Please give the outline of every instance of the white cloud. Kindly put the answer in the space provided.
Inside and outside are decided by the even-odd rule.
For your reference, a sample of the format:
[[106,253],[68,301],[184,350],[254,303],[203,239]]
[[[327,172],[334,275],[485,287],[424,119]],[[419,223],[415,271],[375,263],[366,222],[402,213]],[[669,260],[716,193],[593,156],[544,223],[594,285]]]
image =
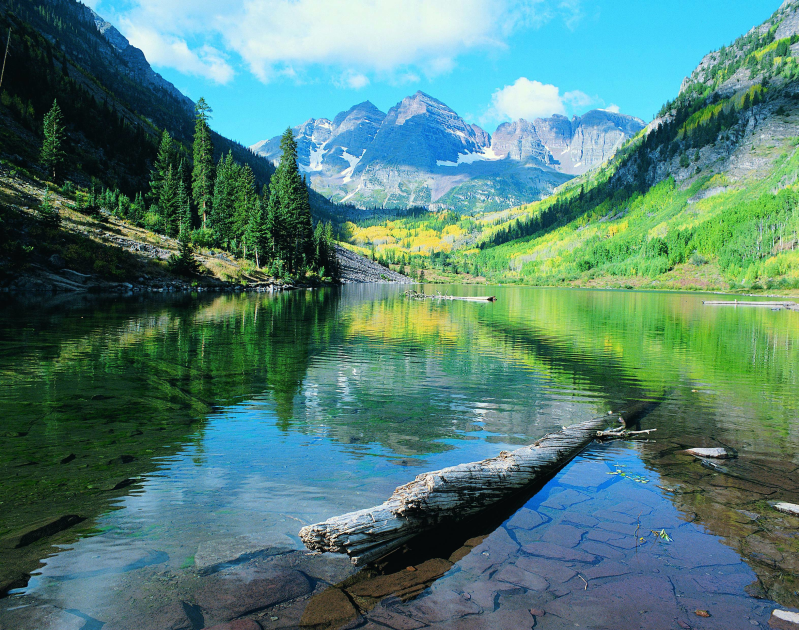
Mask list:
[[194,50],[190,49],[186,41],[177,37],[164,35],[153,29],[133,24],[123,22],[121,26],[132,45],[145,50],[148,61],[157,66],[164,66],[174,68],[186,74],[204,77],[220,84],[227,84],[234,77],[234,70],[226,61],[221,52],[211,46],[205,45],[199,47]]
[[620,113],[620,108],[617,104],[612,104],[604,108],[604,112],[605,111],[613,113]]
[[597,99],[588,95],[581,91],[577,90],[564,93],[562,101],[573,109],[581,109],[597,102]]
[[481,118],[482,122],[524,119],[531,121],[537,118],[544,118],[556,114],[565,115],[569,112],[587,107],[598,100],[578,90],[568,92],[561,94],[557,86],[521,77],[512,84],[496,90],[492,96],[490,106]]
[[[234,75],[229,63],[219,50],[236,53],[253,74],[263,81],[317,66],[352,72],[351,79],[362,86],[376,76],[393,83],[399,75],[437,76],[452,71],[460,54],[475,49],[504,49],[508,36],[522,28],[534,28],[560,16],[567,21],[583,0],[406,0],[233,0],[133,0],[126,11],[116,17],[123,31],[154,63],[224,82]],[[349,81],[335,82],[345,87],[356,87]]]
[[334,78],[333,82],[336,87],[354,89],[358,90],[369,85],[370,81],[368,77],[363,74],[350,69],[345,71],[339,77]]

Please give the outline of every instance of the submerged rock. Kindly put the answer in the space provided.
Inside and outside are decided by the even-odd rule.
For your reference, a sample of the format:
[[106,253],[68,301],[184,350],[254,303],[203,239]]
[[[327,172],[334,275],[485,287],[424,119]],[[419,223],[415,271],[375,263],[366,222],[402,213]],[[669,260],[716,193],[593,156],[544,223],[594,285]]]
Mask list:
[[0,548],[19,548],[27,546],[42,539],[70,528],[82,522],[84,518],[77,515],[65,515],[47,523],[34,525],[15,535],[4,538],[0,541]]
[[340,588],[331,587],[311,599],[301,618],[300,625],[304,627],[326,625],[338,626],[359,617],[359,612],[344,592]]
[[777,630],[799,630],[799,613],[776,609],[772,613],[769,622],[769,626]]
[[256,537],[244,535],[233,538],[216,539],[201,543],[195,556],[195,565],[198,572],[206,574],[214,572],[226,565],[244,561],[258,555],[276,555],[290,551],[293,547],[293,542],[288,536],[281,534],[266,534]]
[[725,448],[693,448],[683,451],[687,454],[702,458],[708,458],[727,459],[731,457]]

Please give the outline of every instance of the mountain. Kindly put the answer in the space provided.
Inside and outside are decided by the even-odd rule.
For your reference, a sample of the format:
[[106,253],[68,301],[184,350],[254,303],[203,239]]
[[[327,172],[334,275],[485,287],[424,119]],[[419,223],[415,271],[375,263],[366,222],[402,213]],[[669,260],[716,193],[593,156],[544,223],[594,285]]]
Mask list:
[[[502,209],[545,197],[557,186],[610,158],[621,145],[645,126],[642,120],[598,109],[570,120],[561,116],[529,122],[524,120],[502,124],[492,136],[478,126],[466,123],[457,113],[440,101],[420,91],[405,98],[385,114],[368,101],[339,114],[333,119],[311,119],[293,129],[298,145],[299,160],[314,189],[334,200],[352,203],[358,207],[403,208],[422,205],[435,209],[451,209],[466,213]],[[260,142],[250,147],[254,152],[276,162],[280,158],[279,137]]]

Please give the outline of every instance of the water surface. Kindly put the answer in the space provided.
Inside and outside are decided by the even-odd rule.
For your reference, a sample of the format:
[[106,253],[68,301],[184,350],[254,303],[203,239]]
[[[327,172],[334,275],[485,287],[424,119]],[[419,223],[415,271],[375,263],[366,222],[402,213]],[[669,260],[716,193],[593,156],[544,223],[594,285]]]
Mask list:
[[[295,626],[307,603],[343,579],[364,580],[336,557],[307,557],[296,534],[302,525],[382,502],[395,487],[426,471],[496,455],[561,427],[644,400],[661,403],[642,423],[658,430],[652,441],[593,447],[558,475],[516,514],[500,514],[490,536],[456,556],[440,551],[454,566],[406,603],[350,595],[366,623],[384,623],[392,615],[435,626],[457,617],[481,627],[570,627],[590,621],[603,628],[628,602],[594,594],[639,584],[670,618],[697,627],[752,627],[768,619],[768,602],[797,606],[797,519],[781,516],[769,504],[777,499],[798,502],[799,314],[782,310],[704,307],[701,295],[495,287],[498,302],[407,301],[398,286],[364,286],[283,294],[49,299],[10,302],[0,316],[0,540],[0,580],[12,594],[0,603],[0,624],[34,623],[42,627],[167,627],[163,614],[198,627],[241,615],[257,618],[263,627]],[[202,598],[210,584],[260,584],[266,576],[296,589],[281,599],[261,594],[262,609],[243,611]],[[678,452],[690,446],[725,446],[739,456],[712,469]],[[74,513],[85,521],[14,549],[18,534]],[[700,618],[682,600],[691,600],[732,614]],[[662,618],[636,612],[639,627],[664,627]],[[485,294],[486,287],[450,287],[455,294]],[[687,560],[703,553],[721,559],[707,564]],[[655,536],[651,530],[665,530],[670,541]]]

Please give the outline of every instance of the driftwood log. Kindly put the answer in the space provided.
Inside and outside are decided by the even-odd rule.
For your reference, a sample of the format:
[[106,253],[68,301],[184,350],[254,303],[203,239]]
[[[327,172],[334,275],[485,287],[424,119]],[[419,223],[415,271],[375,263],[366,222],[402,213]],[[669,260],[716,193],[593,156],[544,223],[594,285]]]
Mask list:
[[[573,425],[543,437],[530,446],[510,452],[503,451],[499,456],[477,462],[467,463],[420,475],[413,481],[397,488],[387,501],[381,505],[332,518],[324,522],[304,527],[298,532],[302,541],[311,550],[347,554],[356,566],[381,558],[421,533],[447,522],[452,522],[471,516],[553,474],[567,463],[597,436],[597,431],[608,423],[606,416]],[[645,403],[625,413],[628,422],[647,413],[655,406],[651,403]]]
[[493,302],[497,301],[496,296],[454,296],[441,294],[440,292],[434,295],[429,295],[412,290],[405,291],[406,296],[412,299],[422,300],[427,299],[450,300],[463,301],[486,302]]

